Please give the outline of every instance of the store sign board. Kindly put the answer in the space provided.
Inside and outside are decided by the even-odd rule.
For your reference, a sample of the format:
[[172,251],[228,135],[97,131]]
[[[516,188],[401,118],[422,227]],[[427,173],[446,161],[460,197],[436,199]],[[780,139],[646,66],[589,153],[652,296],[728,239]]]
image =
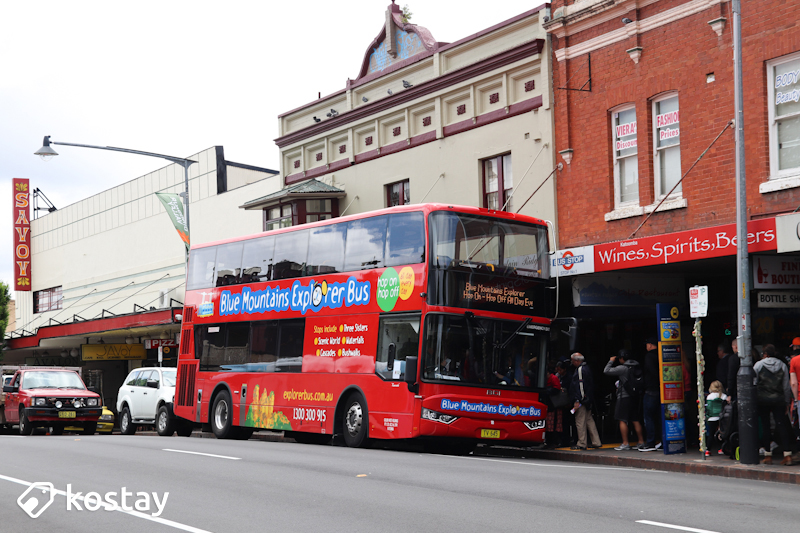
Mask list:
[[143,344],[95,344],[91,345],[81,345],[81,357],[83,361],[133,360],[145,360],[147,355]]
[[776,224],[777,248],[778,253],[796,252],[800,250],[800,213],[794,213],[792,214],[779,216],[775,218]]
[[759,289],[800,289],[800,258],[788,256],[760,256],[752,258],[754,288]]
[[659,303],[656,307],[660,336],[658,348],[659,352],[659,378],[660,382],[663,447],[665,454],[686,453],[686,440],[685,425],[683,363],[681,339],[680,334],[680,312],[677,304]]
[[760,291],[757,295],[757,306],[760,308],[800,308],[800,291]]
[[551,261],[552,272],[559,277],[590,273],[594,273],[594,246],[586,246],[584,247],[571,248],[556,251]]
[[[596,272],[656,265],[735,255],[737,250],[736,224],[725,225],[614,242],[594,245],[595,255],[594,267]],[[777,250],[775,218],[748,221],[748,248],[750,253]]]
[[146,349],[156,349],[160,347],[177,347],[178,343],[173,339],[165,339],[167,340],[159,339],[148,339],[144,341],[144,345]]
[[13,207],[12,211],[13,221],[14,291],[31,291],[31,250],[30,243],[31,239],[30,226],[30,195],[28,179],[14,178],[12,182],[12,195]]

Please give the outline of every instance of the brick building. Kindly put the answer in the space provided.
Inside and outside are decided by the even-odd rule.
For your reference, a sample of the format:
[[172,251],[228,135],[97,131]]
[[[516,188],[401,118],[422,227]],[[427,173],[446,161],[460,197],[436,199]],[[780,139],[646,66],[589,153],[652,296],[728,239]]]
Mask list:
[[[580,347],[601,359],[626,346],[642,356],[645,337],[656,334],[655,302],[674,302],[682,308],[684,351],[693,369],[694,343],[688,309],[688,287],[708,284],[710,297],[709,317],[704,321],[704,352],[710,364],[705,375],[713,380],[716,344],[730,341],[736,336],[735,185],[734,128],[725,126],[734,117],[733,18],[730,2],[715,0],[583,0],[578,2],[555,0],[545,28],[551,39],[553,54],[553,105],[556,150],[566,164],[557,182],[559,246],[555,261],[563,278],[562,307],[582,320]],[[742,34],[748,223],[753,280],[752,309],[753,345],[772,343],[785,354],[792,338],[800,334],[800,275],[800,271],[798,215],[791,214],[800,204],[800,31],[796,24],[796,3],[761,0],[743,3]],[[700,156],[714,142],[703,158],[690,170]],[[650,213],[651,218],[637,230]]]

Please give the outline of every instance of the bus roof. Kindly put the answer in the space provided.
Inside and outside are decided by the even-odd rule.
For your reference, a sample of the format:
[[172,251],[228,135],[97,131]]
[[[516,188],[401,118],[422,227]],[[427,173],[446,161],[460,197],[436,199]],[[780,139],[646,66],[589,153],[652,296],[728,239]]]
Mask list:
[[426,203],[422,204],[414,204],[392,207],[314,222],[243,236],[209,242],[191,246],[191,249],[198,249],[257,238],[267,235],[275,235],[295,231],[299,229],[306,229],[393,213],[420,211],[427,214],[434,211],[452,211],[461,213],[495,217],[501,219],[518,221],[525,223],[546,226],[546,222],[541,219],[525,215],[469,206],[454,205],[437,203]]

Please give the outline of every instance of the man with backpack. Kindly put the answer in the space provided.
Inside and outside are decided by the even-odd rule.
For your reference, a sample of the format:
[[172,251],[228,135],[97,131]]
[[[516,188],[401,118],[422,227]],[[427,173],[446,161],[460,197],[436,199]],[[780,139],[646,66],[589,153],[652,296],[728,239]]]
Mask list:
[[762,359],[754,364],[759,418],[761,423],[762,435],[761,444],[766,451],[762,464],[772,464],[772,453],[770,446],[772,439],[772,434],[770,422],[770,414],[774,418],[777,432],[779,436],[779,447],[783,452],[782,465],[792,465],[792,460],[790,427],[787,413],[792,397],[788,370],[785,364],[776,357],[775,347],[771,344],[767,344],[762,351]]
[[616,357],[611,357],[604,369],[604,374],[617,377],[616,404],[614,416],[618,420],[623,443],[614,449],[620,451],[627,451],[633,449],[629,443],[629,424],[633,424],[637,435],[639,444],[637,450],[645,447],[642,425],[640,421],[640,399],[644,389],[644,380],[642,371],[638,362],[632,359],[626,349],[620,349]]
[[662,443],[657,438],[660,432],[661,423],[660,378],[658,348],[658,341],[656,337],[650,337],[646,339],[646,352],[644,358],[644,369],[645,391],[642,399],[644,423],[646,436],[646,442],[644,447],[639,447],[639,451],[645,452],[656,451]]

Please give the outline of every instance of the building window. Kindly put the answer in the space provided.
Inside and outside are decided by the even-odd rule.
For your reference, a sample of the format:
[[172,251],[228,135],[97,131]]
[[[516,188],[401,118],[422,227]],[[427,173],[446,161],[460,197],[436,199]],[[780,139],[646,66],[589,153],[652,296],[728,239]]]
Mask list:
[[386,186],[387,198],[387,207],[410,204],[410,191],[409,180],[405,180],[397,183],[390,184]]
[[52,288],[33,292],[33,299],[34,313],[39,313],[62,309],[63,298],[62,293],[62,286]]
[[512,202],[508,201],[513,188],[513,178],[511,160],[511,154],[507,154],[488,159],[482,161],[484,198],[483,207],[490,209],[512,211]]
[[313,200],[306,200],[306,214],[305,223],[313,222],[330,219],[334,217],[333,208],[334,201],[330,199],[317,199]]
[[287,204],[270,208],[265,210],[265,231],[267,231],[292,226],[292,204]]
[[[653,114],[655,186],[656,199],[666,196],[679,181],[681,177],[679,111],[678,94],[668,94],[653,101]],[[672,196],[681,196],[682,185],[678,185]]]
[[800,53],[795,53],[768,63],[767,73],[768,77],[770,161],[770,176],[775,179],[800,174]]
[[615,201],[616,208],[628,205],[638,205],[639,200],[638,177],[638,164],[637,125],[635,107],[628,106],[612,111],[613,138]]

